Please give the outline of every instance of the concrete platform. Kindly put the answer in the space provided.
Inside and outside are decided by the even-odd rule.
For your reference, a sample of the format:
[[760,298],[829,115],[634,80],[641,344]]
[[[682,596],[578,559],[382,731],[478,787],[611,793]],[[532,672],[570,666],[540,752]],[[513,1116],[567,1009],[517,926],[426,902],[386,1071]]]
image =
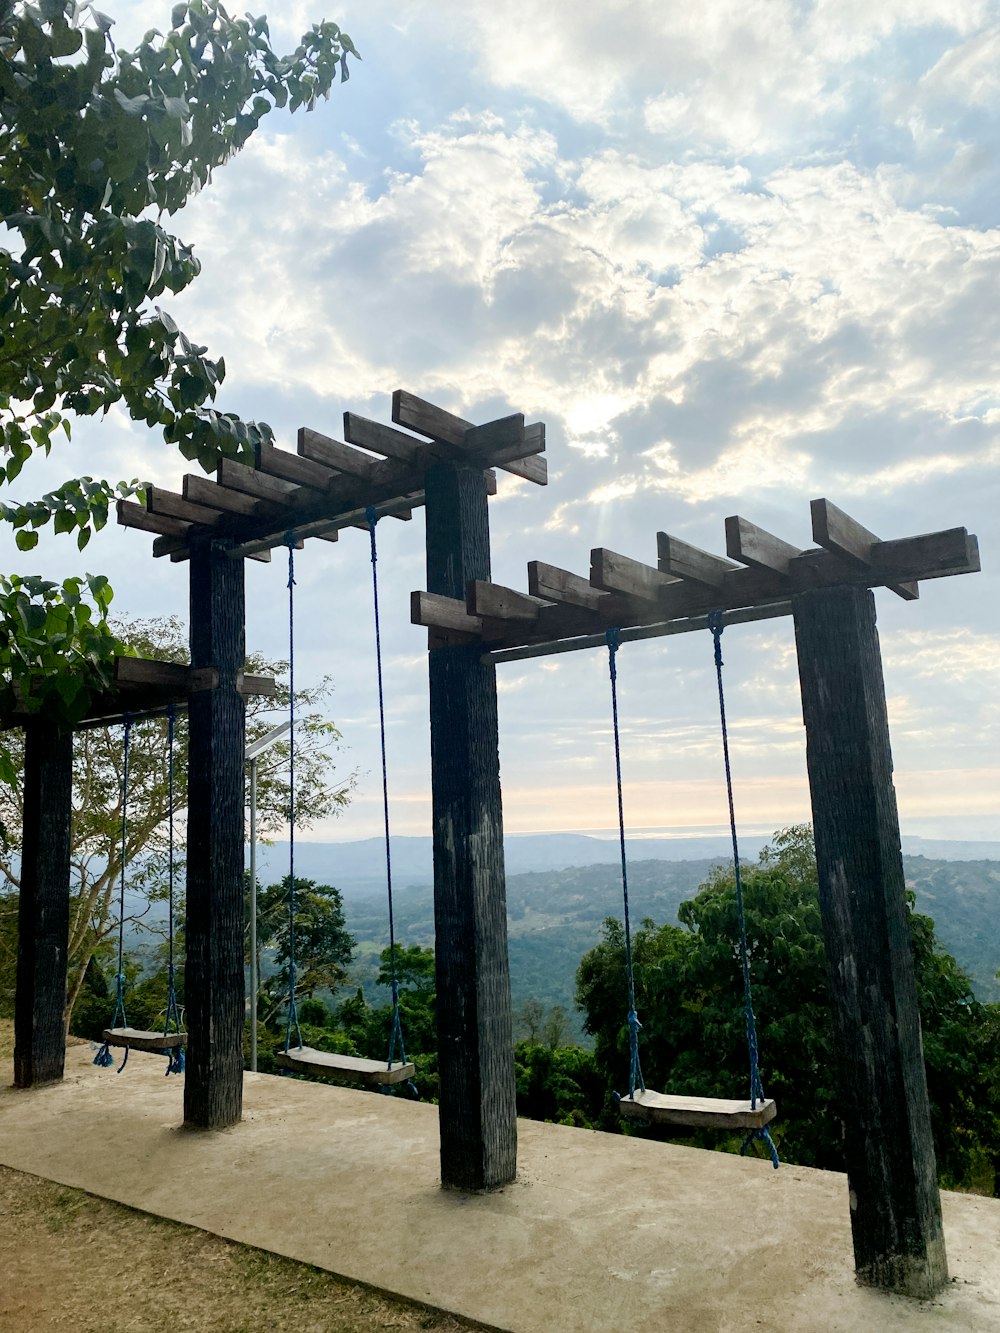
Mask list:
[[572,1333],[632,1325],[690,1333],[731,1333],[736,1330],[818,1333],[923,1329],[995,1333],[1000,1327],[1000,1201],[946,1194],[944,1212],[952,1284],[937,1302],[920,1303],[859,1288],[853,1278],[846,1182],[842,1175],[786,1166],[775,1173],[769,1163],[526,1121],[521,1121],[518,1182],[494,1195],[467,1197],[439,1189],[436,1108],[389,1097],[262,1075],[246,1075],[244,1123],[217,1134],[182,1130],[180,1079],[163,1077],[163,1059],[135,1053],[123,1074],[94,1067],[86,1047],[70,1049],[64,1083],[26,1092],[0,1090],[0,1163],[286,1256],[499,1329],[530,1333]]

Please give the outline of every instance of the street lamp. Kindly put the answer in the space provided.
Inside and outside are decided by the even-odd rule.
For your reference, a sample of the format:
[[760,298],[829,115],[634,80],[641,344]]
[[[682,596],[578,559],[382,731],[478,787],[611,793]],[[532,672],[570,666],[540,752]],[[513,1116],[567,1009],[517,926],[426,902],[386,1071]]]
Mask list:
[[256,865],[257,841],[257,758],[290,731],[292,723],[286,720],[246,747],[244,760],[250,764],[250,877],[251,883],[250,906],[250,1016],[251,1042],[250,1067],[253,1072],[257,1072],[257,1017],[259,982],[257,943],[257,888]]

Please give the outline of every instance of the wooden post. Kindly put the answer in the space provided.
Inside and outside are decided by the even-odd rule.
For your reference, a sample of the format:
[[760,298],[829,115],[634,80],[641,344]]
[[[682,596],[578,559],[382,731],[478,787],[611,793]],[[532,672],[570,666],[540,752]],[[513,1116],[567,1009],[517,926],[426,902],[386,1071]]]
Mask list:
[[184,1095],[184,1123],[202,1128],[221,1128],[240,1121],[242,1109],[243,1058],[242,1043],[245,1008],[243,956],[244,909],[243,888],[244,832],[244,702],[237,690],[237,673],[243,669],[245,649],[243,561],[227,557],[228,542],[192,539],[190,569],[190,632],[192,668],[214,667],[218,674],[218,686],[191,694],[189,702],[190,738],[189,742],[185,999],[188,1046]]
[[885,696],[873,596],[868,589],[839,587],[800,593],[793,600],[827,964],[832,1001],[839,1096],[845,1130],[845,1148],[856,1270],[860,1282],[911,1296],[929,1299],[947,1283],[947,1271],[894,789]]
[[[507,931],[495,667],[480,664],[481,646],[477,644],[431,647],[429,659],[438,1036],[440,1080],[439,1115],[442,1182],[445,1187],[467,1190],[496,1188],[513,1181],[516,1171],[516,1112]],[[486,482],[481,470],[438,463],[426,475],[427,573],[429,591],[464,600],[467,580],[491,577]]]
[[25,725],[25,752],[21,878],[19,898],[15,1017],[14,1084],[21,1089],[64,1077],[69,907],[73,740],[71,731],[62,731],[40,718]]

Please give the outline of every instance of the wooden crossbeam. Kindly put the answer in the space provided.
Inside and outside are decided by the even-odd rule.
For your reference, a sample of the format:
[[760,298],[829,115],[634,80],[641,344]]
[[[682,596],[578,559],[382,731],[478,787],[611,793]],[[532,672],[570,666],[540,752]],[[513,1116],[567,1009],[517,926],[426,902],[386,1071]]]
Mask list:
[[796,590],[822,586],[848,585],[878,587],[977,572],[981,569],[977,539],[964,528],[954,528],[907,538],[877,542],[871,549],[871,565],[852,565],[824,550],[807,551],[790,563],[791,584]]
[[368,419],[346,410],[343,419],[345,440],[350,444],[354,444],[389,458],[411,464],[416,462],[424,446],[422,441],[392,427]]
[[179,693],[190,694],[217,687],[219,673],[213,668],[192,669],[189,665],[125,656],[117,656],[114,665],[114,682],[117,687],[164,687]]
[[467,584],[466,607],[470,615],[506,621],[537,621],[541,610],[551,604],[540,599],[494,583],[474,579]]
[[726,517],[725,525],[727,556],[749,567],[788,576],[790,560],[802,553],[800,549],[784,541],[740,516]]
[[[120,689],[137,688],[146,689],[157,687],[186,695],[217,688],[219,681],[219,674],[215,667],[193,668],[186,664],[125,656],[117,656],[114,663],[114,684]],[[276,697],[277,685],[274,677],[241,672],[237,672],[236,689],[245,696]]]
[[605,548],[594,548],[591,552],[590,582],[593,587],[608,592],[624,593],[632,597],[656,603],[662,591],[679,582],[675,577],[661,573],[658,569]]
[[256,446],[256,464],[257,470],[271,476],[324,493],[336,474],[328,467],[311,459],[279,449],[272,445],[262,442]]
[[206,507],[211,507],[217,510],[244,516],[265,516],[279,513],[281,506],[277,501],[257,499],[240,491],[230,489],[197,474],[186,474],[182,481],[182,491],[184,499]]
[[188,501],[182,496],[158,486],[151,485],[146,488],[146,508],[149,513],[161,515],[208,527],[214,527],[218,525],[221,515],[220,510]]
[[[872,565],[873,554],[880,543],[876,536],[826,498],[812,500],[810,505],[812,522],[813,540],[820,546],[854,565],[868,568]],[[919,595],[919,586],[913,582],[886,584],[904,600],[915,600]]]
[[369,481],[375,473],[378,461],[354,448],[303,426],[298,432],[297,447],[299,455],[324,467]]
[[117,522],[124,527],[176,538],[186,539],[191,527],[190,523],[161,514],[151,513],[144,507],[136,503],[121,499],[117,503]]
[[[514,428],[500,423],[510,423],[511,417],[477,426],[403,390],[396,390],[392,399],[392,421],[433,439],[463,450],[475,449],[477,440],[489,440],[491,430],[508,431]],[[520,458],[512,458],[496,464],[510,473],[542,485],[547,484],[547,467],[544,459],[528,456]],[[540,447],[544,449],[544,427],[539,437]],[[471,431],[473,435],[471,442],[467,437]]]
[[424,591],[413,591],[411,595],[411,624],[476,638],[480,636],[482,629],[482,620],[479,616],[470,614],[462,601]]
[[532,561],[527,564],[529,595],[558,603],[568,604],[585,610],[598,611],[613,599],[613,595],[592,587],[588,579],[556,566],[540,561]]
[[711,588],[721,588],[728,573],[739,567],[731,561],[716,556],[664,532],[659,532],[657,536],[658,566],[660,572],[684,581],[696,583]]

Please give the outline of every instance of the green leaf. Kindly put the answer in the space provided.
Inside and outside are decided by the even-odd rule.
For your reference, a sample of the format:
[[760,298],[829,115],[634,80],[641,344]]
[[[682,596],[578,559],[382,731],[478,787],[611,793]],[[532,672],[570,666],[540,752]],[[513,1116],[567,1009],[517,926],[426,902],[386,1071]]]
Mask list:
[[37,545],[39,538],[38,533],[35,531],[25,529],[18,531],[15,535],[15,539],[18,549],[23,552],[29,551]]

